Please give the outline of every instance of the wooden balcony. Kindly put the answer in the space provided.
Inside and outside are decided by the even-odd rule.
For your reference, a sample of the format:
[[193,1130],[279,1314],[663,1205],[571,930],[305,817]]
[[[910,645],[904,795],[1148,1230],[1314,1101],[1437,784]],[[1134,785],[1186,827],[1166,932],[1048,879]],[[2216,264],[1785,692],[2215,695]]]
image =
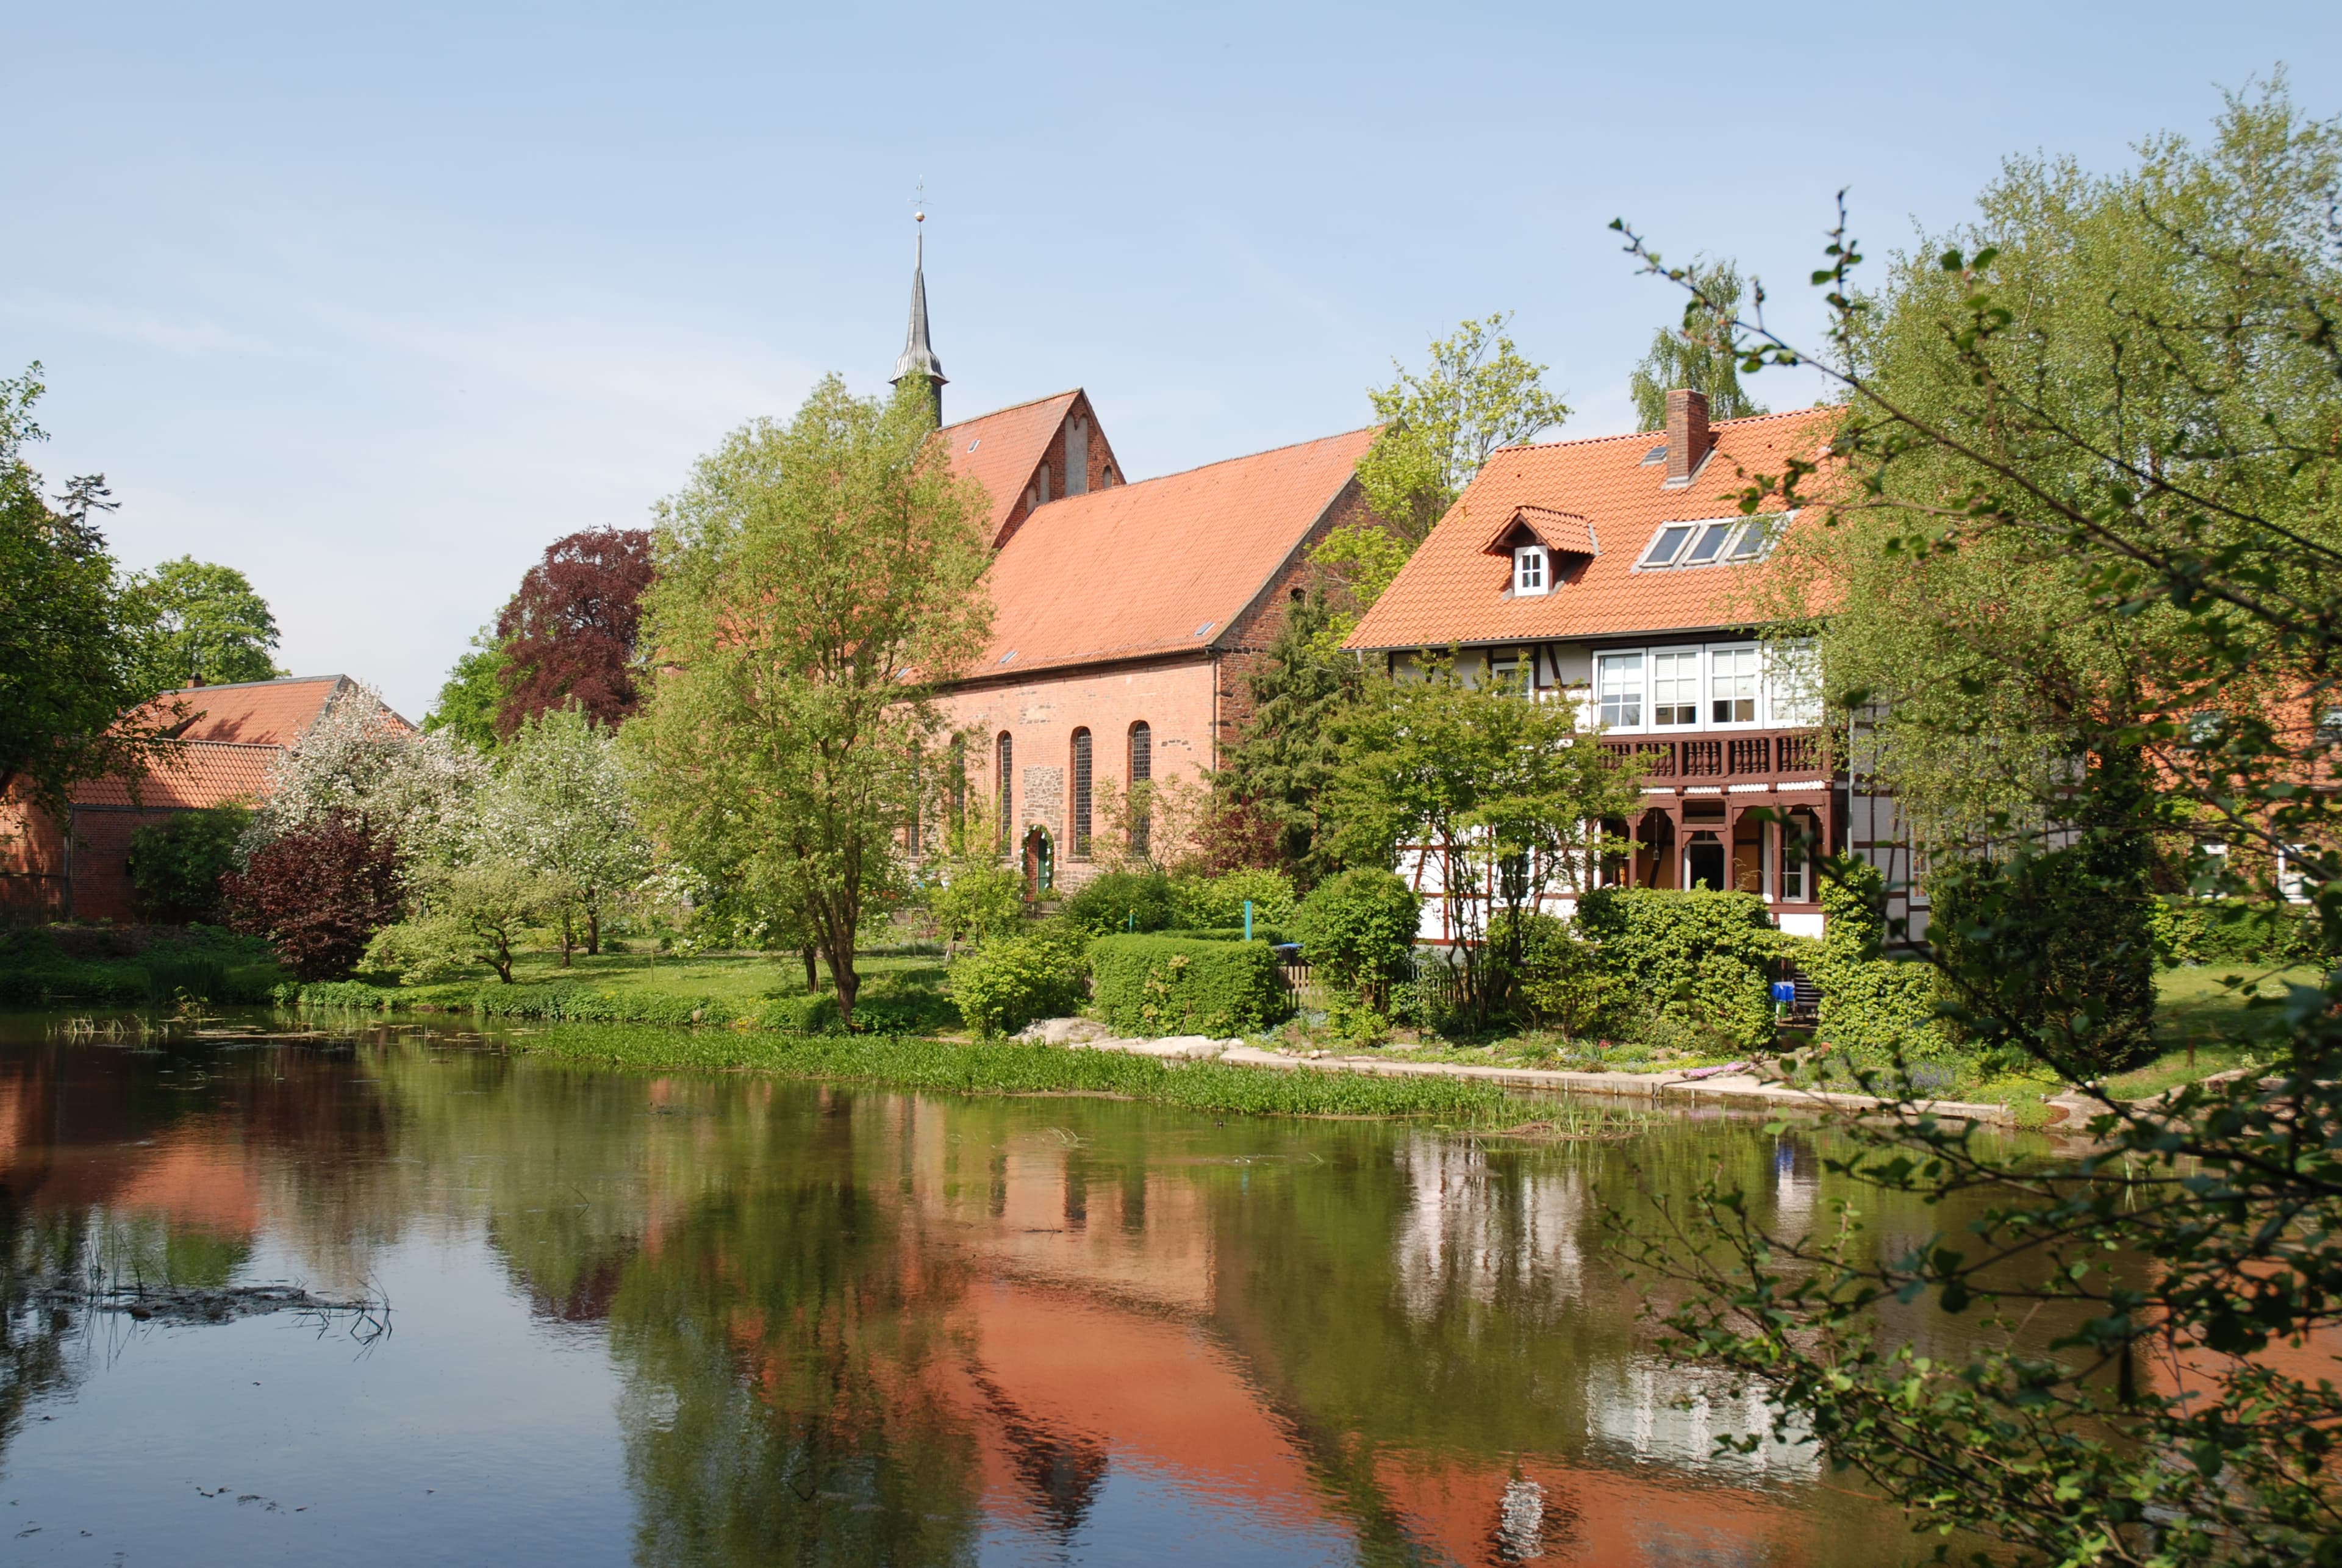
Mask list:
[[1826,751],[1819,730],[1690,734],[1676,737],[1643,736],[1599,741],[1605,755],[1642,766],[1646,785],[1710,785],[1766,784],[1825,777]]

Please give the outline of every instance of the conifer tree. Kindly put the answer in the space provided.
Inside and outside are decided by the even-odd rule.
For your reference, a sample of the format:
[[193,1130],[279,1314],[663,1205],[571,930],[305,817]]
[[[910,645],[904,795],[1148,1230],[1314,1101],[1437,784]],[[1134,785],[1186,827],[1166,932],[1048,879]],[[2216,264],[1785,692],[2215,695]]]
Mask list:
[[1330,644],[1327,635],[1336,620],[1322,593],[1313,593],[1292,609],[1267,648],[1266,663],[1248,678],[1256,710],[1214,784],[1220,791],[1266,821],[1275,831],[1276,854],[1305,887],[1340,868],[1324,832],[1323,801],[1338,761],[1341,716],[1359,699],[1364,676],[1356,660]]

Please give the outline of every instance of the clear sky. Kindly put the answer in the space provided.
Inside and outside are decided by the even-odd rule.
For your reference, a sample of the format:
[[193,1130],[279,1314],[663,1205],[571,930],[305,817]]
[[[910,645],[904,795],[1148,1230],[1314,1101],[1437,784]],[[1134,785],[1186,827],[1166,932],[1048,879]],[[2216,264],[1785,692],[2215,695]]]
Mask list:
[[[111,533],[126,566],[186,554],[242,567],[277,609],[291,668],[369,679],[412,716],[546,543],[580,526],[639,524],[725,431],[754,414],[786,415],[824,370],[880,391],[905,331],[914,181],[928,188],[928,285],[952,418],[1082,385],[1134,479],[1366,424],[1365,389],[1464,316],[1502,310],[1576,410],[1564,434],[1611,434],[1631,423],[1626,374],[1677,301],[1622,258],[1606,223],[1625,215],[1672,252],[1731,255],[1768,280],[1792,325],[1814,321],[1806,285],[1841,185],[1875,248],[1957,222],[2007,154],[2046,149],[2106,169],[2157,130],[2200,134],[2232,88],[2283,63],[2307,111],[2342,113],[2342,5],[2317,3],[1887,5],[132,5],[16,4],[6,7],[9,239],[0,249],[0,374],[45,363],[48,476],[104,470],[123,504]],[[1769,374],[1756,387],[1777,408],[1810,401],[1812,387]]]

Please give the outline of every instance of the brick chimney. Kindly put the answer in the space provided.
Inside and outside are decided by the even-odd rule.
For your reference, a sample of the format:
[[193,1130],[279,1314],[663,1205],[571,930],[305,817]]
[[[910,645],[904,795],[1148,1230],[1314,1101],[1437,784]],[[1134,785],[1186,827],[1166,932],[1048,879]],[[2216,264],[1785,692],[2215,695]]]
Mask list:
[[1678,388],[1666,393],[1666,486],[1686,485],[1710,449],[1713,440],[1708,424],[1708,400],[1704,393]]

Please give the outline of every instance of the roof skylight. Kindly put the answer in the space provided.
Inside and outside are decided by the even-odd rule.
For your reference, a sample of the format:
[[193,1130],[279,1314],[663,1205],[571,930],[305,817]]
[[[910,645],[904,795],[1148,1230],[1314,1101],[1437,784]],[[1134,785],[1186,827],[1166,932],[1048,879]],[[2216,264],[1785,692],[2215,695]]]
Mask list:
[[1638,564],[1638,569],[1690,568],[1719,564],[1737,564],[1756,560],[1764,554],[1781,518],[1733,518],[1668,523],[1662,525]]

